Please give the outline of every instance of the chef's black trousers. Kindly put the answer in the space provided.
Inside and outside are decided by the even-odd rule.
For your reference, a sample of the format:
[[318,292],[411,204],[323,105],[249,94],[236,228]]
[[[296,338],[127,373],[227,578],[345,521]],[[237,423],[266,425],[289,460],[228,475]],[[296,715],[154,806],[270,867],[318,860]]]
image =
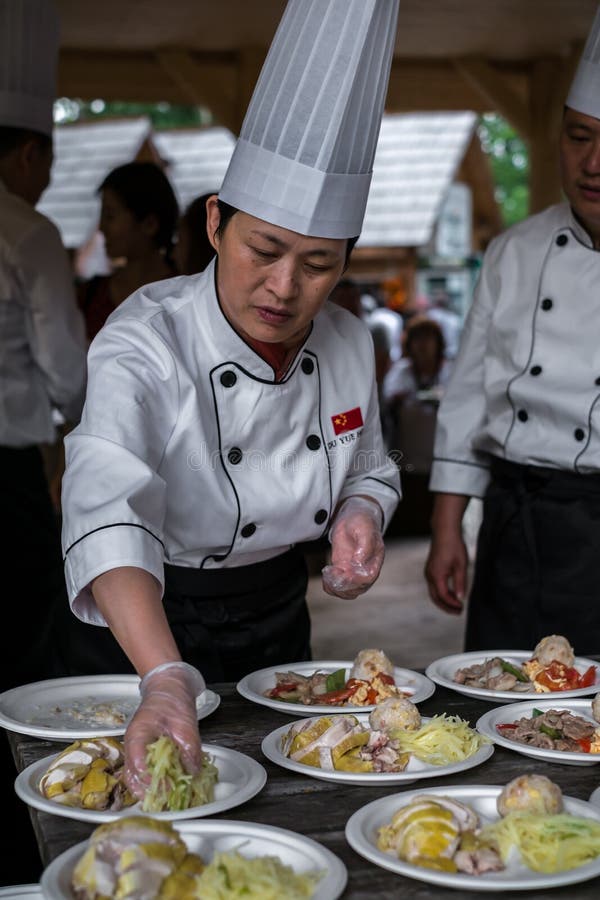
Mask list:
[[[310,621],[306,602],[307,572],[303,555],[296,549],[269,560],[241,567],[206,570],[165,565],[165,590],[163,601],[168,620],[183,659],[199,669],[207,682],[236,681],[250,672],[263,667],[310,659]],[[70,611],[62,617],[61,653],[69,674],[127,673],[134,670],[108,629],[82,623]]]
[[600,474],[585,475],[558,469],[520,465],[494,458],[491,469],[491,480],[484,499],[482,524],[479,532],[473,584],[469,599],[465,640],[465,650],[506,649],[531,650],[542,637],[552,634],[565,635],[579,656],[600,653]]

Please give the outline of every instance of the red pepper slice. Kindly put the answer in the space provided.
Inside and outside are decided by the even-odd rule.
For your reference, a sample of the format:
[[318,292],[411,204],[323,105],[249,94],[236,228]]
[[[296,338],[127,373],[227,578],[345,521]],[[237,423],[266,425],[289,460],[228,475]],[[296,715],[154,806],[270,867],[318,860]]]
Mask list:
[[345,702],[350,699],[355,691],[347,686],[346,688],[325,693],[318,695],[318,703],[328,705],[337,705]]
[[515,723],[501,723],[496,726],[496,727],[500,732],[503,730],[513,730],[517,728],[517,724]]
[[379,672],[377,676],[383,683],[391,685],[395,685],[395,681],[393,677],[388,674],[383,672]]
[[580,746],[584,752],[589,753],[591,752],[591,744],[592,742],[590,738],[581,738],[576,741]]
[[270,698],[275,698],[282,693],[290,693],[297,690],[298,686],[296,683],[278,683],[269,693]]
[[596,673],[596,666],[590,666],[583,675],[579,676],[579,687],[587,687],[592,685],[595,683]]

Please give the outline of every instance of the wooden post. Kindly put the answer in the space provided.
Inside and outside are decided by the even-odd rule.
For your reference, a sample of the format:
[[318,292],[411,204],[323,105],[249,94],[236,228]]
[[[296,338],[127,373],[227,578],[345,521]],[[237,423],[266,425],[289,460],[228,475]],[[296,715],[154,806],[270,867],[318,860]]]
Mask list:
[[530,84],[530,104],[531,132],[529,144],[530,162],[529,187],[530,185],[529,208],[530,213],[538,212],[562,199],[562,193],[559,166],[559,136],[564,98],[561,94],[562,70],[560,61],[556,59],[541,59],[534,62],[531,73]]

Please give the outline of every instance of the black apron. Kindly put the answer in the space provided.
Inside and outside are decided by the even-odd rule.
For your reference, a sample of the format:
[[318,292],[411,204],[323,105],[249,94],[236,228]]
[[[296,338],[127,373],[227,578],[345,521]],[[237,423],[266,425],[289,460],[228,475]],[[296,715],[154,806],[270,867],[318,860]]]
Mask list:
[[579,656],[600,653],[600,474],[584,475],[557,469],[521,465],[494,458],[491,469],[492,477],[484,499],[482,523],[478,539],[474,579],[468,605],[465,650],[506,649],[531,650],[542,637],[552,634],[565,635]]
[[[293,549],[273,559],[242,567],[206,570],[165,565],[165,590],[163,601],[168,621],[183,659],[199,669],[208,683],[238,680],[250,672],[264,667],[311,659],[309,614],[306,602],[307,575],[305,559],[299,551]],[[69,675],[134,672],[133,668],[108,629],[82,623],[69,610],[63,621],[62,649]]]

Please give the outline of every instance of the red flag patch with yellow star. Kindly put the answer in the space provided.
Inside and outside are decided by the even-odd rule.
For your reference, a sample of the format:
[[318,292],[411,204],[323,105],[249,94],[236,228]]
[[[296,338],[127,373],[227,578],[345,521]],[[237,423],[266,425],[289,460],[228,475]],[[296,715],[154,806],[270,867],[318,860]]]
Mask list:
[[355,408],[335,415],[331,417],[335,435],[354,430],[363,426],[363,420],[360,407]]

